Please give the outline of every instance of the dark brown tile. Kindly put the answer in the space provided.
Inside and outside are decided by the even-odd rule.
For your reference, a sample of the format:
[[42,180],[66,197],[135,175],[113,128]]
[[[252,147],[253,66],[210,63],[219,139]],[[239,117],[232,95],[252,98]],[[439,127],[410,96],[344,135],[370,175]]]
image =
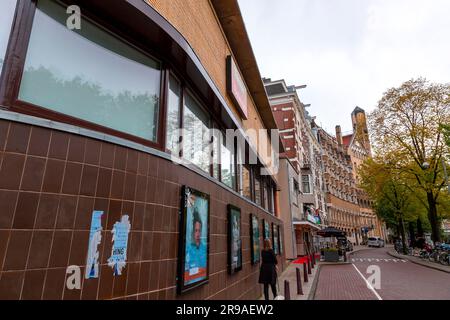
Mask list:
[[11,123],[8,138],[6,145],[5,151],[9,152],[22,153],[26,153],[28,145],[31,129],[29,125],[18,123]]
[[138,165],[139,154],[138,151],[130,149],[128,149],[127,152],[128,153],[127,158],[126,171],[132,173],[137,173]]
[[34,157],[27,157],[21,186],[21,190],[30,191],[34,191],[39,192],[41,189],[46,163],[46,159]]
[[142,263],[141,263],[139,279],[139,289],[138,287],[139,293],[149,292],[150,269],[150,262],[144,262]]
[[136,186],[136,180],[137,178],[136,174],[131,173],[127,173],[125,179],[124,199],[129,200],[135,200]]
[[86,138],[76,135],[71,135],[69,141],[68,156],[67,160],[70,161],[76,162],[80,162],[80,163],[84,161],[85,148],[86,142]]
[[24,276],[24,272],[6,272],[8,273],[3,273],[0,279],[0,300],[19,300],[23,284]]
[[165,207],[164,208],[162,219],[162,231],[167,232],[171,231],[170,230],[171,218],[171,209],[166,207]]
[[156,196],[158,189],[157,182],[156,178],[152,177],[149,177],[147,180],[146,200],[147,203],[156,203]]
[[34,231],[32,239],[30,251],[27,265],[27,269],[32,269],[47,268],[49,260],[50,252],[52,241],[53,235],[53,231]]
[[158,289],[158,284],[160,276],[160,265],[159,261],[157,262],[151,262],[150,278],[149,285],[149,291],[153,291]]
[[136,191],[135,198],[136,201],[145,202],[146,198],[147,178],[147,177],[139,175],[137,177],[136,187]]
[[152,260],[158,260],[160,259],[160,255],[161,237],[161,233],[155,232],[153,233],[152,250]]
[[[77,265],[79,266],[86,265],[86,259],[88,251],[89,241],[89,237],[90,231],[74,231],[70,253],[69,261],[69,265]],[[98,249],[100,250],[100,244]],[[102,238],[102,243],[104,240]],[[100,258],[99,261],[100,263]]]
[[145,208],[145,204],[143,203],[135,203],[134,206],[133,216],[132,223],[132,229],[137,231],[141,231],[144,230],[144,224]]
[[129,268],[128,272],[127,283],[126,295],[133,295],[138,293],[139,278],[139,274],[140,264],[138,263],[131,263],[127,264],[127,268]]
[[114,158],[115,146],[112,144],[106,143],[102,143],[101,147],[100,160],[100,166],[110,168],[112,168],[114,163]]
[[82,164],[70,162],[68,162],[65,170],[62,189],[62,193],[67,194],[74,195],[79,195],[82,173],[83,168]]
[[158,292],[150,292],[148,295],[148,300],[153,300],[153,301],[158,299]]
[[0,190],[0,229],[7,229],[11,228],[12,223],[17,201],[18,196],[18,192]]
[[100,168],[98,177],[97,188],[96,196],[99,197],[108,198],[110,193],[112,176],[112,170],[108,169]]
[[121,218],[122,214],[122,202],[120,201],[114,200],[110,200],[109,207],[109,209],[107,217],[107,230],[112,230],[114,223],[118,222]]
[[4,155],[2,164],[0,172],[0,189],[6,189],[17,190],[19,187],[24,166],[25,160],[25,156],[23,155],[5,153]]
[[95,194],[97,183],[98,171],[99,171],[98,167],[86,165],[83,168],[82,178],[80,192],[81,195],[91,196],[95,196]]
[[53,239],[52,247],[50,257],[49,266],[50,268],[61,267],[67,267],[70,249],[72,235],[72,231],[55,231]]
[[102,233],[102,242],[100,246],[102,247],[100,252],[102,253],[100,258],[102,259],[100,260],[102,264],[106,264],[108,263],[108,259],[111,257],[112,253],[112,235],[111,231],[105,231],[103,232]]
[[24,270],[26,265],[29,250],[31,241],[32,231],[11,231],[10,237],[7,250],[3,269],[4,271],[13,270]]
[[39,204],[37,216],[35,224],[35,229],[52,229],[55,227],[56,217],[58,211],[59,201],[59,195],[49,194],[41,194]]
[[148,172],[148,161],[149,155],[145,153],[141,152],[140,151],[138,158],[138,168],[137,173],[140,175],[147,176]]
[[114,279],[113,290],[113,298],[124,297],[125,295],[126,289],[126,285],[128,274],[128,266],[124,266],[126,267],[122,270],[122,274],[117,276],[116,275]]
[[127,260],[130,262],[137,262],[141,260],[142,254],[142,232],[131,232],[129,236],[129,240],[127,252]]
[[42,190],[43,192],[58,193],[60,192],[64,173],[65,165],[64,161],[48,159],[46,167],[46,170],[44,178],[44,182]]
[[151,232],[143,232],[142,243],[142,261],[148,261],[152,259],[152,249],[153,237],[153,233]]
[[10,230],[0,230],[0,264],[3,264],[4,258],[6,254],[7,247],[10,234]]
[[59,205],[58,209],[56,227],[58,229],[73,229],[74,225],[76,213],[77,201],[77,197],[73,196],[61,196]]
[[86,149],[84,162],[88,164],[94,165],[97,166],[99,165],[101,148],[101,144],[99,141],[91,139],[87,139],[86,144]]
[[36,127],[32,127],[30,141],[28,150],[28,154],[36,156],[46,157],[48,152],[51,134],[51,130],[46,128]]
[[143,226],[144,231],[153,231],[153,227],[154,217],[155,207],[154,205],[146,204],[145,209],[145,213],[144,217]]
[[57,269],[48,269],[47,271],[44,289],[43,300],[61,300],[62,296],[65,286],[66,272],[66,268],[59,268]]
[[167,271],[168,273],[167,266],[167,261],[160,261],[160,271],[158,285],[158,289],[165,289],[167,286]]
[[158,175],[158,157],[157,157],[150,155],[149,154],[148,171],[148,176],[156,178]]
[[33,270],[25,272],[25,277],[22,291],[21,300],[40,300],[42,295],[46,271],[44,270]]
[[156,231],[162,231],[162,226],[164,214],[167,212],[166,208],[162,206],[155,206],[155,210],[153,224],[153,230]]
[[90,227],[94,205],[94,198],[86,197],[80,197],[78,202],[77,215],[76,213],[75,228],[77,230],[90,230]]
[[160,252],[160,258],[163,259],[168,259],[169,255],[170,246],[174,244],[169,243],[170,239],[170,234],[166,233],[162,233],[161,235]]
[[119,146],[116,146],[115,148],[114,163],[114,169],[119,170],[125,170],[126,168],[127,153],[127,149],[123,147]]
[[69,142],[69,134],[62,132],[56,131],[52,131],[48,156],[50,158],[62,160],[66,160]]
[[135,228],[134,223],[134,202],[126,201],[124,201],[122,205],[122,215],[127,215],[129,216],[129,220],[131,224],[131,228],[134,232]]
[[125,186],[125,175],[123,172],[119,171],[113,171],[112,183],[111,190],[111,197],[115,199],[123,199],[124,190]]
[[35,193],[21,192],[19,194],[17,206],[16,211],[14,218],[13,227],[15,229],[32,229],[34,225],[35,219],[37,212],[38,202],[39,198],[39,194]]
[[82,291],[81,299],[84,300],[96,300],[97,298],[98,289],[99,285],[99,278],[93,278],[95,279],[90,279],[84,280]]
[[0,120],[0,151],[3,151],[5,146],[8,133],[10,124],[11,123],[10,121]]
[[110,299],[112,298],[113,288],[113,279],[114,281],[113,271],[110,267],[106,265],[102,265],[101,267],[100,278],[100,283],[98,295],[98,299],[101,300]]

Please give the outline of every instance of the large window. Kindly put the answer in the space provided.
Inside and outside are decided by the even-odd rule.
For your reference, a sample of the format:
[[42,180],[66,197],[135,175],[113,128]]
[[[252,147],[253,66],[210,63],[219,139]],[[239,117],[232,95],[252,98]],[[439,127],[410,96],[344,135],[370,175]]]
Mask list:
[[166,140],[166,148],[171,151],[178,155],[179,149],[179,140],[180,116],[181,90],[179,82],[172,76],[170,76],[169,83],[168,103],[167,108]]
[[246,166],[242,165],[241,167],[242,173],[242,195],[245,197],[250,200],[252,199],[251,186],[251,176],[250,171]]
[[71,31],[66,26],[67,13],[64,7],[52,1],[46,0],[39,0],[33,24],[19,96],[19,99],[67,115],[71,116],[155,142],[157,138],[161,69],[160,63],[100,28],[86,19],[82,20],[81,29]]
[[307,194],[311,194],[310,177],[309,175],[302,175],[302,181],[303,189],[303,193]]
[[255,176],[254,183],[255,181],[255,203],[260,206],[262,205],[261,196],[261,183],[260,178]]
[[184,107],[183,124],[184,128],[183,145],[183,157],[199,167],[206,172],[210,173],[210,150],[211,142],[209,138],[210,134],[209,123],[209,116],[202,109],[195,99],[189,94],[185,94],[184,101]]
[[[234,141],[228,143],[224,137],[223,142],[221,149],[221,174],[222,182],[231,188],[235,189],[236,183],[235,160],[235,154],[233,150],[234,148]],[[231,143],[231,145],[229,146],[226,145]]]
[[0,73],[1,73],[6,52],[10,35],[12,23],[14,16],[16,5],[17,0],[1,0],[0,3]]

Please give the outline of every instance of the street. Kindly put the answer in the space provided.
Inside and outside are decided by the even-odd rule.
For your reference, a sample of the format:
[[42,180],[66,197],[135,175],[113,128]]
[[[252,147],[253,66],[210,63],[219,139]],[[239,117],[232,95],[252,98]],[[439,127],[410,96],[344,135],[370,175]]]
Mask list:
[[[318,283],[315,296],[315,300],[432,300],[446,300],[450,299],[450,274],[415,264],[406,260],[396,259],[386,253],[390,248],[379,248],[374,249],[365,249],[357,252],[349,257],[350,264],[342,265],[324,265],[320,271]],[[381,283],[380,288],[369,289],[363,277],[368,280],[372,273],[368,271],[369,266],[378,266],[380,269]]]

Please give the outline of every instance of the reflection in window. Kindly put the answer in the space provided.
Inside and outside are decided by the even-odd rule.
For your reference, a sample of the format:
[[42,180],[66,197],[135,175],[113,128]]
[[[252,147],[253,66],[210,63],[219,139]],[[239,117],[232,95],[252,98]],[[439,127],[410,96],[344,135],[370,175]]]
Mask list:
[[213,131],[213,155],[212,159],[213,163],[213,177],[219,180],[220,178],[220,151],[223,138],[223,136],[220,130],[217,129]]
[[310,176],[308,175],[302,175],[302,181],[303,189],[303,193],[307,194],[311,194],[310,181]]
[[235,189],[236,176],[235,171],[235,154],[231,150],[227,148],[227,142],[225,138],[224,137],[221,152],[221,172],[222,182],[231,188]]
[[243,196],[250,200],[251,200],[251,181],[250,172],[248,168],[244,166],[241,166],[242,170],[242,188]]
[[179,82],[174,78],[170,75],[169,84],[169,92],[167,112],[167,117],[166,140],[166,145],[167,149],[173,152],[178,155],[179,149],[179,137],[178,130],[180,127],[180,112],[181,92],[181,88]]
[[189,94],[185,94],[183,122],[184,126],[183,147],[183,157],[199,167],[206,172],[210,171],[209,164],[210,166],[210,139],[208,139],[210,134],[209,125],[209,117],[201,108],[195,100]]
[[114,37],[86,19],[83,19],[81,30],[70,31],[66,26],[67,13],[64,7],[48,0],[39,0],[33,24],[19,96],[20,99],[49,109],[152,141],[156,141],[158,122],[160,82],[160,64],[129,45]]
[[14,16],[16,5],[17,0],[1,0],[0,3],[0,73],[1,73],[6,52],[10,35],[12,23]]
[[261,183],[259,178],[257,177],[255,177],[255,202],[256,204],[261,206]]
[[268,210],[269,208],[268,191],[268,187],[264,182],[263,186],[264,202],[264,208]]

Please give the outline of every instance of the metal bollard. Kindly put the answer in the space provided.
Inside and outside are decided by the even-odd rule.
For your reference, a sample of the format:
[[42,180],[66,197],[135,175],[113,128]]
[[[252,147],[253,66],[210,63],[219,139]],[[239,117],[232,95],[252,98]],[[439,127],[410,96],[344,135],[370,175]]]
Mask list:
[[344,251],[344,262],[347,262],[347,254],[345,250]]
[[284,285],[284,290],[285,300],[291,300],[290,295],[290,286],[289,281],[285,280]]
[[297,293],[298,295],[302,295],[304,294],[303,292],[301,280],[301,276],[300,269],[298,268],[296,268],[296,272],[297,288]]
[[309,256],[308,263],[308,274],[311,275],[312,274],[311,267],[311,260]]
[[313,270],[315,266],[314,255],[313,254],[310,255],[311,263],[311,267]]
[[308,275],[307,268],[307,264],[305,264],[308,262],[305,262],[304,264],[303,262],[304,272],[304,282],[307,283],[308,281]]

